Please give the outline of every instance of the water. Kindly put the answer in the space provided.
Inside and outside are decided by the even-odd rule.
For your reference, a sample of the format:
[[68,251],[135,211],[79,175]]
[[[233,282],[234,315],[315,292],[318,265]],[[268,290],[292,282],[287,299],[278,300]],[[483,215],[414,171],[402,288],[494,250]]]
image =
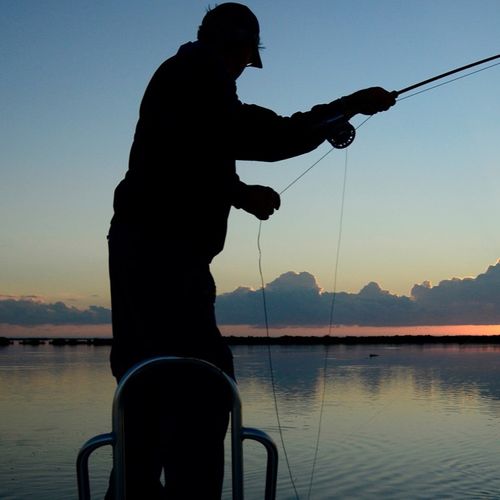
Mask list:
[[[438,345],[393,347],[379,346],[358,346],[310,347],[272,346],[278,403],[284,439],[299,497],[306,500],[311,475],[323,384],[324,355],[328,357],[324,413],[311,499],[455,499],[500,498],[500,348],[496,346],[476,346]],[[13,346],[0,348],[0,499],[76,500],[75,458],[79,448],[90,436],[110,431],[111,401],[115,386],[108,367],[109,347],[85,346]],[[295,499],[281,447],[276,421],[266,347],[233,347],[243,407],[244,424],[266,430],[279,443],[280,457],[278,499]],[[245,442],[246,499],[262,499],[265,452],[259,443]],[[100,449],[92,456],[90,469],[93,498],[103,498],[111,463],[110,449]],[[230,498],[228,483],[224,498]]]

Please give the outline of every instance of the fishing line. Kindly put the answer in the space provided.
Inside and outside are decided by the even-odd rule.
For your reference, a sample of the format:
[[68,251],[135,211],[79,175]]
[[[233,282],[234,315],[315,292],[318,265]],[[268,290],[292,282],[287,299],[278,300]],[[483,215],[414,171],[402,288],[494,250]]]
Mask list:
[[[297,500],[300,500],[293,476],[284,438],[279,412],[271,350],[267,303],[265,289],[265,282],[262,267],[262,258],[261,237],[262,221],[260,221],[257,239],[259,272],[260,276],[266,333],[267,339],[270,374],[275,410],[280,438],[291,483]],[[489,69],[500,64],[495,63],[488,66],[432,86],[400,98],[400,94],[466,69],[500,57],[499,55],[488,58],[445,73],[408,87],[397,92],[398,102],[448,84],[458,80]],[[339,230],[337,244],[336,262],[334,268],[334,285],[330,310],[329,325],[329,336],[332,330],[337,292],[337,281],[344,210],[348,160],[347,162],[347,149],[344,164],[344,176],[341,200],[341,207],[339,219]],[[328,345],[327,343],[323,367],[323,383],[317,434],[312,469],[307,496],[308,500],[311,494],[319,447],[326,395],[326,379],[328,356]],[[278,193],[281,195],[294,185],[336,148],[332,147],[322,156]],[[373,115],[370,115],[355,128],[358,129],[366,123]],[[381,410],[376,415],[380,414]]]
[[500,65],[500,62],[498,62],[485,67],[454,78],[438,84],[432,86],[397,99],[397,102],[404,100],[417,95],[431,90],[448,84],[461,79],[465,78],[474,74],[482,72],[495,66]]
[[257,244],[259,257],[258,261],[263,303],[265,326],[268,340],[267,344],[268,350],[268,359],[270,371],[270,375],[275,411],[280,439],[290,480],[297,500],[300,500],[293,476],[289,459],[285,444],[280,418],[275,381],[270,342],[269,324],[268,319],[267,305],[263,272],[262,267],[262,251],[260,242],[261,236],[262,222],[260,220],[257,240]]
[[463,71],[465,70],[500,58],[500,54],[498,54],[493,56],[480,60],[474,62],[451,70],[441,74],[437,75],[404,88],[396,92],[397,97],[398,96],[409,91],[426,85],[433,82]]
[[[289,476],[296,498],[299,499],[298,493],[293,476],[282,430],[276,391],[275,386],[275,381],[271,350],[267,303],[265,289],[265,283],[262,266],[262,254],[261,239],[262,221],[260,221],[257,239],[259,273],[260,275],[266,333],[268,340],[268,355],[270,371],[270,376],[273,394],[273,398],[279,433]],[[336,259],[334,271],[334,281],[332,301],[331,303],[329,321],[329,336],[332,330],[336,293],[340,251],[345,200],[347,173],[348,162],[347,149],[345,155],[343,185],[342,189],[339,228],[337,243]],[[315,468],[319,449],[319,445],[326,389],[326,377],[328,353],[328,346],[326,346],[325,356],[323,366],[323,384],[320,408],[320,412],[316,442],[312,469],[307,498],[310,498],[312,487]],[[332,148],[293,181],[284,188],[279,194],[281,195],[291,187],[323,159],[336,148]],[[358,128],[365,123],[372,116],[368,116],[358,127]]]
[[[331,153],[336,150],[334,147],[332,147],[316,161],[297,177],[284,188],[279,192],[280,197],[284,193],[296,183],[310,171],[326,157]],[[356,128],[356,130],[365,124],[373,116],[368,116],[365,120],[360,123]]]
[[322,156],[315,162],[302,173],[295,179],[283,189],[279,193],[280,196],[290,188],[303,177],[319,163],[327,156],[333,151],[335,150],[335,148],[331,148]]
[[[334,267],[333,294],[330,309],[328,337],[332,332],[334,312],[337,293],[337,281],[339,264],[340,250],[342,238],[342,232],[344,215],[345,197],[347,180],[348,160],[348,151],[346,148],[345,152],[344,171],[339,220],[339,229],[337,241],[336,255],[336,259]],[[322,424],[326,395],[326,385],[327,377],[326,377],[328,361],[329,344],[326,345],[323,367],[323,375],[322,390],[318,423],[318,428],[309,485],[307,499],[310,499],[319,449]]]
[[[291,466],[286,447],[282,428],[276,391],[275,380],[270,341],[270,333],[264,275],[262,265],[262,249],[261,245],[262,221],[259,221],[259,226],[257,238],[258,260],[258,265],[261,284],[261,289],[263,304],[264,319],[266,332],[268,352],[268,358],[274,405],[280,439],[290,480],[297,500],[300,498],[297,489],[293,476]],[[344,172],[339,222],[339,230],[337,244],[336,259],[334,269],[334,277],[333,292],[329,318],[329,335],[331,334],[333,323],[334,311],[336,299],[337,281],[344,212],[348,162],[347,150],[346,148],[344,167]],[[308,499],[310,498],[317,459],[321,432],[321,425],[324,412],[324,405],[326,394],[326,378],[328,354],[328,346],[327,344],[323,365],[323,385],[320,406],[319,420],[311,476],[308,491]],[[336,149],[332,147],[315,162],[278,193],[281,195],[285,192],[303,177],[322,160]],[[369,116],[358,125],[357,129],[364,125],[372,116]]]

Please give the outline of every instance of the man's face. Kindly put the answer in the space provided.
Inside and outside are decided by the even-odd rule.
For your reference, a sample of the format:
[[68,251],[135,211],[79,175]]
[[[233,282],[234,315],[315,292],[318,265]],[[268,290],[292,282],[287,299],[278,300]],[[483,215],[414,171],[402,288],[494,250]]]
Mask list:
[[242,74],[246,67],[252,66],[252,57],[254,53],[253,47],[249,45],[245,45],[233,52],[227,59],[227,68],[232,78],[237,79]]

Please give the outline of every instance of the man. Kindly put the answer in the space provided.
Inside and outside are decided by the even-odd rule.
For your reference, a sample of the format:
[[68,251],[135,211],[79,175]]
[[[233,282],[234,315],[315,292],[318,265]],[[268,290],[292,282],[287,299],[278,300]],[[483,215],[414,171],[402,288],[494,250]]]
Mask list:
[[[237,176],[235,160],[276,161],[306,153],[316,148],[333,133],[331,119],[340,115],[349,118],[358,113],[371,114],[388,109],[395,101],[394,95],[380,88],[366,89],[303,113],[282,117],[265,108],[241,103],[237,96],[235,82],[247,66],[262,67],[259,51],[259,22],[247,7],[236,3],[224,3],[207,12],[198,31],[198,40],[181,46],[177,54],[164,62],[152,77],[143,97],[126,176],[115,189],[114,210],[109,237],[113,332],[111,363],[113,373],[119,381],[128,369],[141,360],[158,355],[189,356],[207,360],[234,377],[232,355],[217,327],[214,314],[215,286],[209,268],[212,259],[223,249],[230,207],[244,210],[262,220],[268,219],[280,205],[279,195],[270,187],[244,184]],[[227,408],[219,400],[219,414],[212,417],[216,428],[210,442],[204,441],[201,448],[209,451],[200,459],[196,442],[184,443],[184,454],[198,459],[192,464],[192,481],[179,461],[169,465],[178,469],[167,478],[168,498],[220,499],[223,467],[223,440],[227,425]],[[162,464],[167,474],[167,459],[157,458],[156,478],[144,480],[144,463],[130,467],[130,488],[139,499],[141,490],[150,492],[145,498],[160,498],[163,490],[157,483]],[[138,445],[134,455],[147,454],[151,447]],[[139,413],[144,422],[153,416]]]

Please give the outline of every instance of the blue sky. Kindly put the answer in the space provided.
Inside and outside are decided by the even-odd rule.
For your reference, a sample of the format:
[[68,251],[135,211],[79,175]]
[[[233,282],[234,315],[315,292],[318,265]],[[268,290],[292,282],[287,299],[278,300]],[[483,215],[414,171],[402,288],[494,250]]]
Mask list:
[[[0,295],[12,297],[34,296],[79,307],[109,306],[105,238],[110,217],[113,189],[125,173],[140,100],[152,72],[185,41],[193,40],[208,2],[191,0],[83,2],[6,0],[0,21],[0,112]],[[499,208],[500,204],[498,92],[500,68],[495,68],[400,102],[387,113],[375,116],[362,127],[348,152],[347,184],[337,290],[356,293],[372,280],[395,295],[408,295],[414,284],[479,275],[500,258]],[[499,52],[500,3],[496,0],[388,1],[252,1],[246,2],[260,19],[264,70],[248,69],[238,81],[239,97],[286,115],[375,84],[394,90]],[[328,156],[283,195],[282,209],[262,227],[264,279],[269,282],[290,271],[311,273],[323,289],[332,290],[345,153],[337,151]],[[246,214],[233,211],[225,252],[212,265],[220,293],[228,293],[240,286],[260,287],[257,263],[257,221]],[[237,168],[244,181],[270,185],[279,191],[329,150],[326,144],[308,155],[275,164],[240,163]]]

